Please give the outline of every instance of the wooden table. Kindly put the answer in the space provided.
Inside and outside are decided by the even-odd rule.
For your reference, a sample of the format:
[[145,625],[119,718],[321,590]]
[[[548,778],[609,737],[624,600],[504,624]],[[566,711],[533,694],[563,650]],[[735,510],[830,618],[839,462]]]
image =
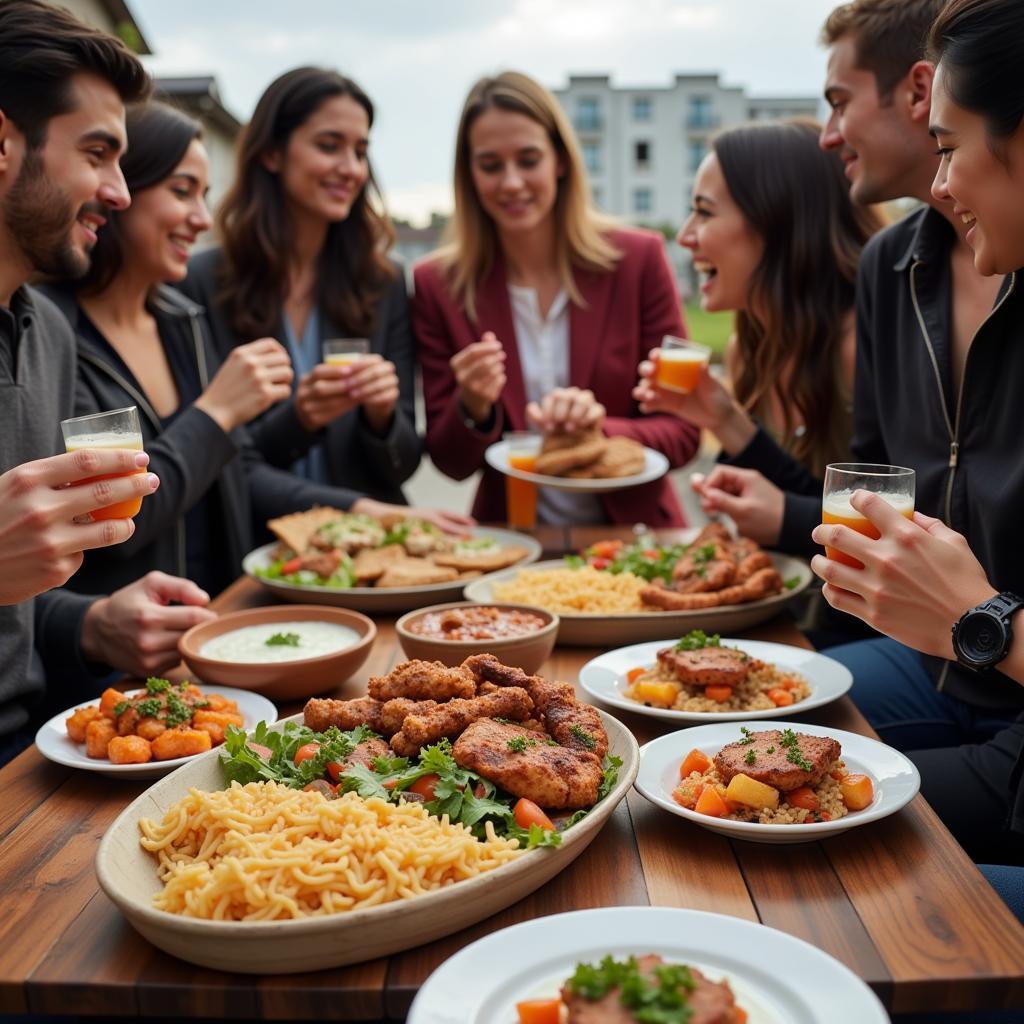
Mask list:
[[[892,1012],[1024,1006],[1024,932],[920,796],[895,816],[826,841],[790,847],[731,841],[657,809],[632,790],[594,843],[571,866],[536,893],[483,923],[424,947],[351,967],[300,975],[264,977],[227,975],[194,967],[155,950],[129,927],[95,882],[93,860],[100,838],[122,808],[145,787],[59,767],[44,760],[32,747],[0,772],[0,1012],[114,1016],[295,1019],[401,1020],[429,972],[467,943],[508,924],[574,909],[622,905],[655,905],[715,911],[764,923],[802,938],[836,957],[865,979]],[[358,677],[337,689],[340,696],[358,696],[367,674],[384,672],[401,657],[391,619],[384,619],[370,660]],[[807,714],[807,721],[870,735],[870,729],[848,698]],[[242,579],[215,602],[224,611],[274,602],[260,586]],[[594,650],[558,648],[541,674],[572,680]],[[547,551],[583,546],[594,538],[594,530],[537,530]],[[781,618],[750,632],[748,636],[807,646],[790,620]],[[622,715],[642,744],[668,730],[652,718]]]

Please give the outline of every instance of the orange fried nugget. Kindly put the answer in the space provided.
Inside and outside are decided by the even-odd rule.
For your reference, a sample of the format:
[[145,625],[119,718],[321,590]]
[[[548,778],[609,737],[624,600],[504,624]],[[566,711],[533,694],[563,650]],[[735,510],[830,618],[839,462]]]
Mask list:
[[90,722],[86,728],[85,740],[87,757],[95,759],[106,759],[108,745],[111,740],[117,736],[117,730],[112,721],[104,717],[99,717]]
[[165,731],[152,742],[152,750],[155,760],[168,760],[192,755],[204,752],[212,748],[212,739],[209,732],[180,726]]
[[103,716],[102,712],[98,706],[93,705],[77,709],[66,721],[66,729],[71,740],[76,743],[84,743],[86,739],[86,729],[90,722]]
[[130,736],[117,736],[110,740],[107,750],[107,754],[112,764],[139,764],[146,763],[152,760],[153,755],[150,742],[141,736],[136,735]]

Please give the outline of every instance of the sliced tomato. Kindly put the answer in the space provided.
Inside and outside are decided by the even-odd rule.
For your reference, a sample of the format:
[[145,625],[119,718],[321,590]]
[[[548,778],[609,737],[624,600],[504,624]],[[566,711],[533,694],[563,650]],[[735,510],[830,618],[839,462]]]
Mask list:
[[320,746],[318,742],[310,742],[299,747],[294,756],[294,762],[297,766],[302,764],[306,760],[316,757]]
[[431,773],[423,776],[416,780],[412,785],[408,787],[408,791],[415,793],[423,797],[425,801],[430,802],[435,799],[435,788],[440,779],[438,775]]
[[598,570],[605,570],[611,563],[611,559],[603,557],[590,557],[590,566]]
[[282,564],[280,571],[282,575],[290,575],[299,571],[302,567],[302,557],[295,557]]
[[554,831],[555,827],[551,820],[537,804],[526,798],[520,798],[515,805],[513,811],[515,821],[521,828],[529,829],[531,825],[535,824],[546,831]]
[[476,799],[483,799],[486,795],[486,788],[482,782],[478,782],[473,789],[473,794]]
[[610,560],[614,558],[624,544],[621,540],[606,540],[595,543],[588,550],[588,554],[593,557]]
[[326,771],[334,783],[339,783],[342,772],[348,767],[338,762],[328,762],[325,767]]

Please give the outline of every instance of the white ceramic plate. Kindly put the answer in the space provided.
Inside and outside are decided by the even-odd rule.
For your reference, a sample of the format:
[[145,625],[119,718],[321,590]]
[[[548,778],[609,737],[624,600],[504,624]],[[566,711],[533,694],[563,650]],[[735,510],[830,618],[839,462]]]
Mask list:
[[817,652],[788,645],[740,639],[721,639],[722,645],[739,649],[752,657],[801,674],[807,679],[812,691],[808,698],[789,706],[753,711],[692,712],[650,707],[628,698],[623,694],[629,685],[626,675],[633,667],[654,667],[658,650],[674,644],[678,638],[668,640],[637,644],[610,651],[587,662],[580,671],[579,681],[585,691],[603,703],[639,714],[682,722],[722,722],[777,718],[806,711],[826,704],[845,694],[852,686],[852,674],[845,666]]
[[[36,745],[42,755],[53,762],[113,777],[142,781],[156,779],[195,759],[197,755],[169,760],[130,765],[113,765],[109,761],[89,758],[85,753],[85,744],[75,744],[67,734],[65,722],[75,711],[96,701],[78,704],[55,716],[40,727],[35,738]],[[261,720],[270,724],[277,721],[277,709],[273,703],[257,693],[223,686],[202,684],[203,693],[217,694],[235,701],[245,721],[245,728],[250,732]]]
[[[769,598],[738,605],[726,605],[693,611],[645,611],[626,613],[572,613],[560,611],[558,644],[607,648],[613,646],[659,640],[667,636],[679,637],[694,629],[702,629],[708,633],[735,633],[772,618],[806,589],[813,578],[808,563],[800,559],[769,551],[774,566],[784,580],[796,580],[795,586]],[[481,603],[497,601],[493,588],[494,583],[513,579],[524,567],[518,566],[500,571],[465,584],[466,599]],[[566,568],[565,560],[561,559],[533,563],[526,571]]]
[[669,961],[695,966],[713,981],[728,980],[739,1005],[749,1013],[748,1024],[862,1024],[888,1024],[886,1012],[870,988],[843,964],[806,942],[777,930],[738,918],[698,911],[658,907],[618,907],[576,911],[535,919],[500,930],[465,947],[438,968],[419,991],[410,1010],[407,1024],[518,1024],[515,1003],[526,999],[553,997],[578,962],[596,962],[609,953],[621,959],[629,955],[659,954]]
[[[244,557],[242,569],[245,573],[286,601],[332,605],[364,612],[408,611],[429,605],[460,599],[466,580],[458,580],[442,583],[400,588],[355,587],[344,589],[307,584],[300,585],[281,580],[272,580],[256,575],[255,570],[268,568],[273,562],[273,553],[279,545],[275,542],[256,549]],[[543,551],[540,543],[530,536],[510,530],[480,527],[472,530],[472,537],[479,538],[490,537],[503,546],[515,545],[526,549],[528,554],[512,568],[517,568],[536,561]]]
[[217,750],[204,754],[147,789],[123,811],[106,832],[97,852],[96,871],[101,887],[141,935],[157,947],[184,960],[210,969],[253,974],[276,974],[304,972],[366,961],[419,945],[457,931],[504,909],[540,887],[579,856],[596,836],[631,787],[640,760],[635,738],[615,718],[601,713],[609,738],[609,751],[623,760],[616,784],[584,819],[565,832],[560,847],[534,850],[497,869],[413,898],[328,916],[264,922],[239,922],[193,919],[154,909],[151,901],[160,888],[156,860],[140,847],[138,821],[144,817],[162,819],[168,807],[194,787],[209,791],[226,787]]
[[874,786],[874,800],[870,806],[833,821],[791,825],[765,824],[716,818],[684,808],[674,801],[671,794],[678,784],[680,764],[690,750],[697,748],[712,758],[724,746],[741,738],[740,724],[727,723],[699,726],[662,736],[641,748],[641,764],[636,783],[637,790],[653,804],[713,831],[737,839],[769,843],[805,842],[826,838],[885,817],[900,810],[918,793],[920,777],[916,766],[900,752],[877,741],[855,733],[803,723],[773,721],[765,723],[750,721],[747,726],[753,731],[791,728],[794,732],[835,738],[841,745],[841,756],[850,772],[868,774]]
[[509,463],[509,441],[500,441],[488,447],[485,453],[485,460],[491,467],[506,475],[542,486],[562,490],[589,493],[599,493],[613,491],[648,483],[660,478],[669,470],[669,462],[665,455],[648,447],[644,447],[645,466],[641,473],[624,477],[604,479],[581,479],[557,477],[533,473],[513,468]]

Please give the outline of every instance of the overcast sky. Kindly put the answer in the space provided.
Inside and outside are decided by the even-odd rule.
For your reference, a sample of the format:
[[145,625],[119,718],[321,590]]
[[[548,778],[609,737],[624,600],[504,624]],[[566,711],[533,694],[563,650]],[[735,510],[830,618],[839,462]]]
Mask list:
[[565,84],[570,74],[609,73],[617,86],[668,86],[676,72],[720,72],[724,84],[744,86],[752,95],[819,95],[826,61],[817,39],[821,24],[838,0],[198,0],[130,0],[130,5],[155,55],[147,61],[152,72],[163,75],[215,74],[226,106],[245,122],[262,90],[277,74],[304,63],[334,67],[356,79],[373,99],[377,112],[370,153],[392,214],[422,220],[433,209],[449,209],[455,126],[468,87],[481,75],[512,68],[530,73],[554,89]]

